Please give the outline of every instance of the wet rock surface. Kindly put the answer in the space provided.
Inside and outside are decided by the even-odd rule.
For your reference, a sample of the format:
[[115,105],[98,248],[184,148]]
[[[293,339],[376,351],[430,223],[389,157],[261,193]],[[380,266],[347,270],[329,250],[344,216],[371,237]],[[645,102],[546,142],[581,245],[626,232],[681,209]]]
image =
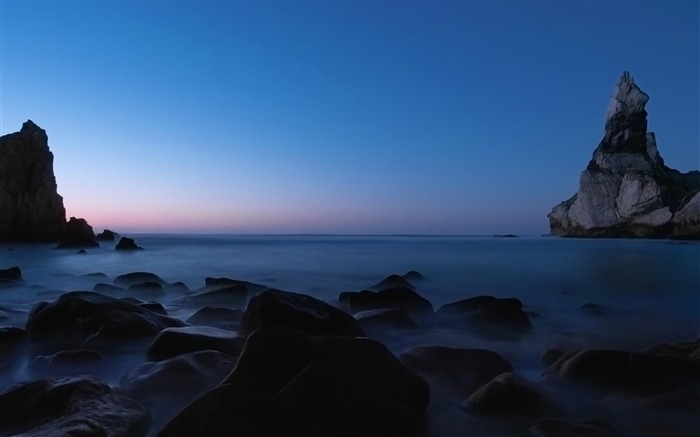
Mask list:
[[186,353],[207,350],[215,350],[234,357],[240,355],[245,339],[234,332],[206,326],[185,326],[187,327],[166,328],[159,333],[152,342],[147,354],[149,360],[158,361]]

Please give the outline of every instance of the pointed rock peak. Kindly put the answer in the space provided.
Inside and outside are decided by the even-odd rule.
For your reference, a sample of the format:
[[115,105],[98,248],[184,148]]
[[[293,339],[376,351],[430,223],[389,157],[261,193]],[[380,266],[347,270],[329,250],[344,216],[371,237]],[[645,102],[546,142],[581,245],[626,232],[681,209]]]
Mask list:
[[635,83],[634,79],[628,71],[624,71],[613,93],[608,110],[607,117],[609,119],[617,115],[628,115],[644,111],[645,106],[650,97],[640,89]]
[[23,123],[21,130],[21,132],[25,132],[44,131],[30,119],[27,120],[27,121]]

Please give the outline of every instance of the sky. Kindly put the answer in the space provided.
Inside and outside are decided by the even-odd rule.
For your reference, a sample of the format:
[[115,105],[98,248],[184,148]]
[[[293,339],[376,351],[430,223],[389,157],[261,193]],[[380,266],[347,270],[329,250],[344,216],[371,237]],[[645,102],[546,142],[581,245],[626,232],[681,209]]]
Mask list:
[[97,232],[106,227],[121,232],[421,234],[547,234],[547,212],[577,190],[578,178],[602,137],[606,109],[618,76],[628,69],[648,95],[649,129],[656,132],[659,150],[668,165],[685,172],[700,167],[700,2],[692,1],[97,1],[0,1],[0,134],[15,132],[29,118],[47,131],[57,183],[69,216],[85,217]]

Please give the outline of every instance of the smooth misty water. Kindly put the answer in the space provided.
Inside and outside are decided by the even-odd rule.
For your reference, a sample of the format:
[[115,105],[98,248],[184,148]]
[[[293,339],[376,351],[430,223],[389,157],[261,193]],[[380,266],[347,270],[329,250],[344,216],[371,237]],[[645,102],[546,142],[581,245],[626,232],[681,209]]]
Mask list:
[[[538,356],[552,344],[642,350],[658,343],[696,339],[700,331],[700,244],[660,240],[564,239],[545,237],[500,238],[484,237],[298,236],[157,235],[135,235],[136,242],[147,250],[133,253],[116,252],[110,243],[81,256],[74,250],[52,250],[53,245],[0,245],[0,267],[21,266],[26,287],[0,290],[0,305],[6,313],[0,323],[23,327],[29,310],[39,300],[53,300],[65,291],[90,290],[97,280],[80,276],[101,271],[111,278],[133,271],[154,272],[168,282],[183,281],[192,289],[203,287],[205,276],[241,279],[284,290],[301,292],[333,302],[341,291],[358,290],[369,287],[390,274],[418,270],[426,279],[416,284],[419,292],[436,308],[448,302],[484,294],[521,299],[532,318],[534,330],[519,342],[485,341],[462,331],[434,330],[408,335],[389,335],[382,339],[397,355],[409,346],[430,344],[485,348],[497,351],[513,363],[517,373],[534,380],[545,370]],[[442,420],[434,419],[433,435],[449,432],[455,426],[475,426],[471,423],[454,425],[465,416],[456,411]],[[144,360],[141,355],[109,371],[108,382],[117,382],[129,367]],[[184,319],[194,311],[173,305],[174,294],[161,299],[171,315]],[[0,390],[15,381],[31,377],[21,370],[15,374],[0,375]],[[579,308],[585,303],[602,304],[607,314],[593,317]]]

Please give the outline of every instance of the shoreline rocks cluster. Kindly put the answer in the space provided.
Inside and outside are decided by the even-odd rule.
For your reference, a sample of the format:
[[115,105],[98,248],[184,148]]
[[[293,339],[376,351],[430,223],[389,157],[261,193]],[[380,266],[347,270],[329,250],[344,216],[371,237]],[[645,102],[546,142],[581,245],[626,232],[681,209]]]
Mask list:
[[658,150],[655,133],[647,131],[647,113],[645,109],[649,96],[641,90],[628,72],[624,72],[615,88],[608,111],[604,136],[587,167],[581,174],[577,193],[554,207],[548,215],[551,233],[557,235],[584,237],[676,237],[692,239],[700,238],[700,170],[683,173],[666,166]]
[[[656,345],[645,351],[603,350],[573,345],[543,356],[543,374],[539,381],[525,375],[503,355],[488,349],[426,344],[413,335],[449,329],[493,341],[517,342],[536,331],[538,321],[530,319],[523,303],[516,298],[470,297],[436,308],[419,293],[422,274],[392,275],[365,290],[340,292],[336,305],[309,296],[228,278],[206,278],[204,288],[191,291],[184,283],[170,283],[150,272],[131,272],[110,280],[103,274],[92,275],[101,291],[66,292],[54,301],[37,303],[27,317],[25,328],[0,327],[0,360],[4,373],[26,359],[33,380],[16,384],[0,394],[0,434],[43,433],[127,436],[346,435],[437,435],[430,422],[446,410],[490,425],[493,433],[542,435],[600,435],[637,434],[641,427],[625,417],[586,417],[560,397],[568,393],[596,405],[607,402],[653,416],[656,424],[668,424],[674,431],[697,432],[697,402],[700,398],[700,340]],[[175,317],[157,300],[167,295],[174,297],[208,296],[202,300],[182,300],[196,312],[184,320]],[[396,355],[383,342],[397,332],[414,343]],[[118,384],[108,385],[102,381],[111,365],[122,370]],[[21,270],[17,267],[0,271],[3,280],[21,281]]]

